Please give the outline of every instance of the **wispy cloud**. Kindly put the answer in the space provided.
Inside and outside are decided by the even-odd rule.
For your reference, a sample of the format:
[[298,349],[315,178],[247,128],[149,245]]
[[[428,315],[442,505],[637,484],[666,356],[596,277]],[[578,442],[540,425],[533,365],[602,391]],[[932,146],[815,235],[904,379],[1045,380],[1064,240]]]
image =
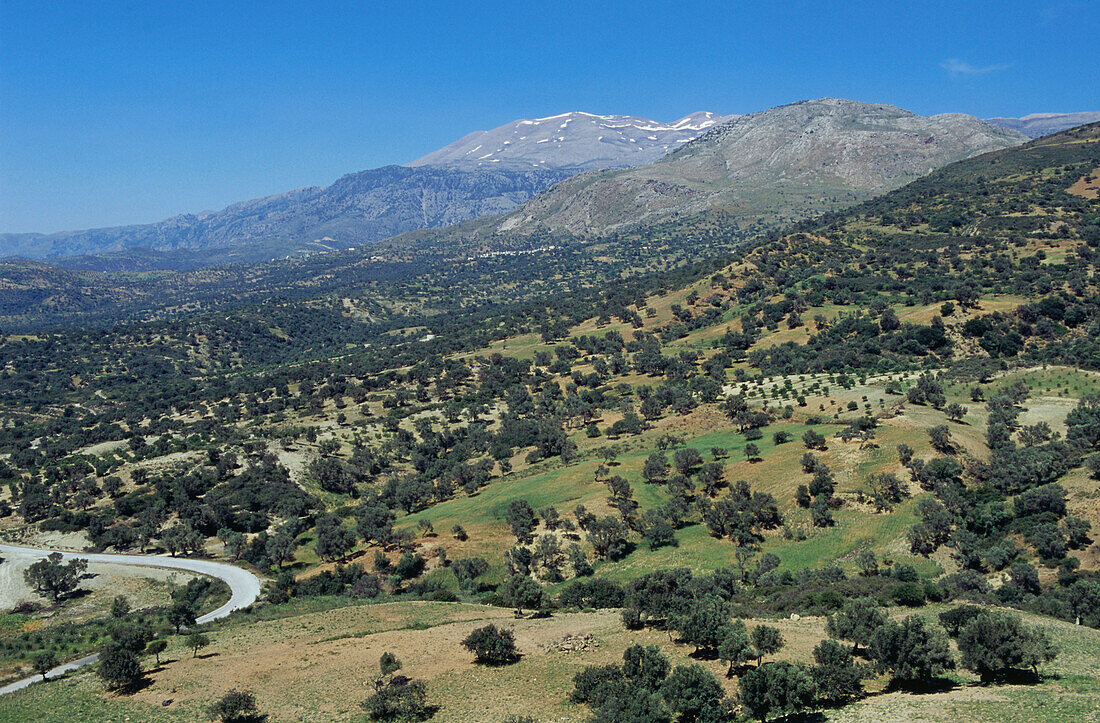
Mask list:
[[1007,69],[1011,66],[1007,64],[1000,64],[985,66],[976,66],[956,58],[949,58],[940,63],[941,67],[945,69],[952,77],[982,75]]

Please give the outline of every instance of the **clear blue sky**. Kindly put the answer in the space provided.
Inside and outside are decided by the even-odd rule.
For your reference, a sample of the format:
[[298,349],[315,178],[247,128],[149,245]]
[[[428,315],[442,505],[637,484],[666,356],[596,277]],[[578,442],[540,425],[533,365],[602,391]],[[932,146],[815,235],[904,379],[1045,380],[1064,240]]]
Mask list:
[[1100,109],[1100,3],[1094,0],[846,2],[607,2],[381,2],[220,2],[4,0],[0,3],[0,231],[49,231],[151,221],[307,185],[326,185],[344,173],[413,159],[476,129],[574,109],[672,120],[693,111],[749,112],[808,98],[831,96],[890,103],[924,114],[957,111],[983,116]]

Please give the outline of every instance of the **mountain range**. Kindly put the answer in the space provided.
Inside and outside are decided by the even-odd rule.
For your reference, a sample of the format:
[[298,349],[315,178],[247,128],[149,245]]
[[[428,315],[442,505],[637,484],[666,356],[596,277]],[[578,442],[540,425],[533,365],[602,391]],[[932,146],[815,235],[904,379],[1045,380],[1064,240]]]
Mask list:
[[[651,161],[729,117],[706,112],[694,113],[670,124],[632,116],[598,116],[580,112],[540,119],[520,120],[490,131],[479,131],[405,166],[389,166],[346,175],[327,187],[309,187],[234,204],[220,211],[179,215],[157,223],[47,234],[0,234],[0,257],[25,256],[88,269],[182,268],[305,254],[368,243],[416,229],[437,228],[473,218],[504,213],[561,180],[584,170],[622,167]],[[111,253],[111,258],[86,258]]]
[[1100,111],[1060,113],[1034,113],[1018,118],[986,118],[987,123],[1019,131],[1031,138],[1036,138],[1055,133],[1071,128],[1100,121]]
[[[259,261],[274,257],[326,251],[368,243],[416,229],[440,227],[479,216],[503,213],[575,172],[553,168],[518,170],[461,170],[431,167],[388,166],[346,175],[328,187],[310,187],[234,204],[220,211],[181,215],[157,223],[51,234],[7,234],[0,236],[0,256],[20,255],[40,259],[125,252],[136,248],[161,252],[176,252],[169,258],[148,257],[154,264],[184,259],[183,266],[238,261]],[[71,263],[88,267],[89,259],[74,259]],[[109,269],[114,265],[107,259],[101,265]]]
[[923,117],[897,107],[830,98],[800,102],[734,118],[719,125],[653,163],[625,170],[591,172],[573,177],[526,203],[500,222],[498,228],[505,231],[545,229],[582,233],[611,231],[626,226],[720,209],[734,214],[743,224],[766,218],[771,223],[791,221],[848,205],[893,189],[952,162],[1023,143],[1028,139],[1021,133],[991,125],[972,116],[954,113]]
[[540,229],[595,235],[645,221],[684,217],[711,209],[729,211],[743,227],[763,218],[777,224],[851,204],[898,186],[953,161],[1021,143],[1028,137],[1097,114],[1035,114],[1019,119],[982,120],[958,113],[923,117],[891,106],[819,98],[742,116],[697,111],[669,124],[632,116],[572,112],[550,117],[518,120],[488,131],[477,131],[403,166],[390,166],[349,174],[326,187],[309,187],[231,205],[219,211],[180,215],[158,223],[46,234],[0,234],[0,257],[25,256],[68,267],[95,270],[190,268],[234,262],[253,262],[353,247],[416,230],[438,228],[485,216],[491,230],[526,233]]

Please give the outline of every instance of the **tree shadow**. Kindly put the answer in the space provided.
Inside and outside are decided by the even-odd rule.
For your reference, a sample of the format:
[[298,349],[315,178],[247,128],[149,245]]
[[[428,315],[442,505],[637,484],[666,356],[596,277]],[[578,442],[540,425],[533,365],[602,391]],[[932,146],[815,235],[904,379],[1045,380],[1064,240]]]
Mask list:
[[999,685],[1025,685],[1032,686],[1043,682],[1044,676],[1030,670],[1012,669],[994,675],[982,676],[979,685],[985,687]]
[[828,720],[824,713],[817,711],[811,712],[798,712],[789,714],[778,718],[772,719],[773,723],[823,723]]
[[151,686],[155,681],[146,674],[143,673],[141,678],[126,685],[126,686],[118,688],[115,692],[119,695],[124,696],[130,696],[142,691]]
[[[91,594],[92,591],[84,588],[77,588],[58,598],[57,603],[79,600]],[[87,577],[94,578],[96,575],[84,576]]]
[[896,692],[904,692],[916,695],[921,695],[947,692],[956,689],[958,686],[955,682],[947,678],[939,677],[919,681],[891,682],[881,693]]
[[725,677],[730,680],[735,677],[739,678],[755,667],[746,662],[738,665],[732,666],[727,669]]
[[475,664],[482,667],[491,668],[503,668],[520,662],[525,656],[521,653],[518,652],[512,657],[507,660],[497,661],[491,661],[476,659],[475,657]]
[[216,652],[206,653],[197,655],[192,657],[200,660],[204,660],[215,657],[219,656],[220,654]]
[[713,649],[701,648],[694,651],[687,656],[695,660],[716,660],[718,656],[717,650]]

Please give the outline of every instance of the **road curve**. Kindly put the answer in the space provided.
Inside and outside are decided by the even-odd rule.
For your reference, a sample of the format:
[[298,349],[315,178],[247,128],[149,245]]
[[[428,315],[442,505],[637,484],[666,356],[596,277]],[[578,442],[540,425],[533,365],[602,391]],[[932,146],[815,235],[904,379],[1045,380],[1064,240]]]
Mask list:
[[[255,602],[261,591],[260,579],[251,572],[235,566],[206,560],[168,557],[153,555],[133,555],[58,551],[66,559],[84,559],[88,562],[182,570],[220,579],[230,587],[231,595],[230,600],[216,609],[197,618],[199,624],[222,618]],[[0,557],[17,556],[45,558],[55,550],[0,544]],[[46,678],[54,678],[95,662],[99,655],[92,655],[87,657],[58,666],[46,674]],[[43,679],[40,674],[19,680],[0,688],[0,695],[17,691]]]

